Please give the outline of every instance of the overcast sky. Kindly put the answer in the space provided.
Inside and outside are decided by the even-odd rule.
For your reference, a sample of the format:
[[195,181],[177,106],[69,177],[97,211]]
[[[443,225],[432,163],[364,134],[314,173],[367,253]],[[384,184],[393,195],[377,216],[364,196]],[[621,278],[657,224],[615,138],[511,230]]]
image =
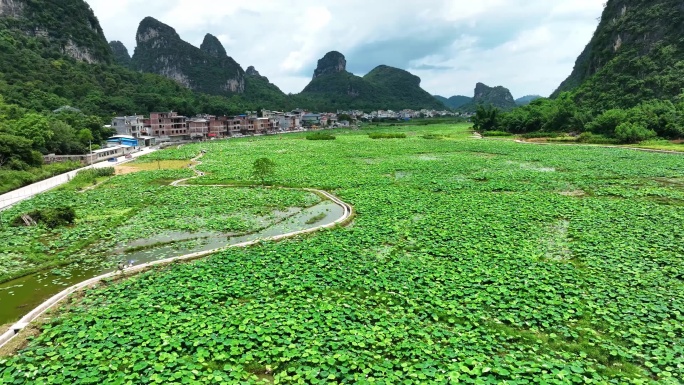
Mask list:
[[508,87],[516,98],[529,94],[547,96],[570,74],[575,60],[590,39],[597,25],[605,0],[265,0],[86,0],[94,10],[108,39],[123,41],[132,56],[135,45],[135,34],[139,23],[145,16],[151,16],[175,28],[181,38],[196,46],[200,45],[206,33],[212,33],[222,41],[227,51],[245,70],[250,64],[286,92],[299,93],[310,80],[317,61],[328,51],[337,50],[346,55],[348,71],[362,76],[378,65],[383,64],[405,69],[421,77],[422,87],[431,93],[445,96],[460,95],[472,96],[476,82]]

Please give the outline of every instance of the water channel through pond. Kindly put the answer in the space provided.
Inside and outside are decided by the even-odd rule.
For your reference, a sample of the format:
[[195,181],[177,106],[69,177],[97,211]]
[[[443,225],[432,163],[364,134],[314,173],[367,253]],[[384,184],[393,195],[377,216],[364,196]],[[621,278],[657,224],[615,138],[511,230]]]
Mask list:
[[[226,234],[215,232],[201,232],[197,233],[175,232],[162,233],[152,237],[131,242],[115,251],[108,258],[136,265],[198,252],[211,250],[245,242],[323,226],[334,222],[344,215],[344,209],[330,200],[324,200],[317,205],[307,208],[293,208],[285,212],[279,212],[274,215],[282,220],[259,231],[245,235]],[[0,284],[0,325],[16,321],[44,301],[68,287],[99,275],[114,271],[118,268],[111,264],[92,266],[75,263],[61,268],[41,272]]]

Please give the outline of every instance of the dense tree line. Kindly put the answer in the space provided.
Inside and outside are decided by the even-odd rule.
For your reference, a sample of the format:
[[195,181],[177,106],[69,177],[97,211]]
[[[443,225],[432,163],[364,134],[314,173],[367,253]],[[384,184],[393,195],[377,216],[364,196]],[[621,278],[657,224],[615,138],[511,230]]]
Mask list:
[[476,129],[483,131],[493,130],[521,134],[533,132],[562,132],[575,134],[588,141],[608,138],[623,143],[635,143],[657,137],[668,139],[676,139],[684,137],[684,98],[674,102],[669,100],[655,99],[644,101],[631,108],[614,108],[602,110],[585,107],[575,101],[572,93],[563,93],[556,99],[538,99],[525,106],[503,113],[490,106],[480,106],[473,119]]
[[58,155],[77,154],[85,154],[89,150],[89,146],[94,145],[96,149],[107,137],[113,134],[112,130],[104,128],[102,119],[96,116],[86,115],[75,109],[64,109],[48,114],[43,114],[30,111],[16,105],[8,104],[0,97],[0,168],[12,170],[24,170],[41,165],[43,154],[53,153]]

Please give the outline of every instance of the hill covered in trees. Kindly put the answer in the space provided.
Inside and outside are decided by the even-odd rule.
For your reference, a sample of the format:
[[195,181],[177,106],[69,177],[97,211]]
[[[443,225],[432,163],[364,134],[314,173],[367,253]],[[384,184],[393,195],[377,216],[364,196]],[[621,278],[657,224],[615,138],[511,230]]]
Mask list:
[[110,41],[109,45],[112,51],[114,62],[119,65],[126,68],[130,67],[131,61],[131,57],[128,50],[122,42],[118,41]]
[[296,99],[304,105],[315,105],[315,108],[328,110],[353,108],[358,109],[393,109],[398,110],[407,108],[416,109],[443,109],[443,105],[420,87],[420,78],[406,71],[397,68],[381,65],[377,67],[363,77],[356,76],[346,70],[346,59],[341,53],[333,51],[328,53],[319,61],[312,80]]
[[680,1],[666,0],[644,1],[608,0],[598,26],[590,42],[579,56],[571,74],[559,87],[550,99],[539,99],[508,113],[501,114],[485,109],[479,109],[475,122],[479,129],[505,130],[517,133],[526,133],[538,131],[570,133],[574,136],[564,139],[596,143],[635,143],[651,139],[680,139],[684,137],[684,55],[684,8]]
[[137,45],[132,60],[132,68],[138,71],[152,73],[164,76],[173,80],[187,88],[200,92],[217,95],[226,95],[241,94],[245,92],[245,73],[238,63],[227,55],[220,42],[214,36],[207,34],[200,49],[182,40],[173,28],[151,17],[147,17],[140,23],[136,36]]
[[574,92],[574,98],[580,105],[596,109],[631,108],[645,100],[657,99],[674,101],[682,92],[682,80],[684,76],[684,42],[682,38],[684,31],[684,8],[680,1],[668,0],[611,0],[607,2],[596,31],[591,40],[578,58],[573,71],[552,96],[556,97],[567,91]]
[[526,105],[537,99],[539,99],[543,97],[539,95],[527,95],[522,97],[515,100],[516,104],[520,106],[525,105]]
[[479,106],[489,106],[503,110],[510,110],[516,107],[516,103],[511,93],[507,88],[501,86],[491,87],[479,82],[476,85],[474,92],[474,96],[470,102],[465,104],[457,109],[464,112],[475,112]]
[[[47,113],[67,105],[76,107],[88,115],[94,115],[106,118],[116,114],[148,113],[152,111],[174,110],[186,115],[192,115],[202,112],[214,114],[238,113],[257,108],[258,104],[245,97],[230,98],[194,92],[171,80],[161,76],[134,71],[119,65],[124,47],[114,42],[111,44],[117,49],[113,52],[89,6],[81,0],[70,0],[62,2],[53,2],[29,0],[14,0],[11,7],[4,3],[0,10],[0,93],[7,103],[38,112]],[[289,106],[283,104],[274,104],[271,108],[284,108]]]
[[459,95],[453,96],[448,98],[438,95],[433,96],[448,108],[457,109],[462,106],[471,102],[472,98],[467,96]]

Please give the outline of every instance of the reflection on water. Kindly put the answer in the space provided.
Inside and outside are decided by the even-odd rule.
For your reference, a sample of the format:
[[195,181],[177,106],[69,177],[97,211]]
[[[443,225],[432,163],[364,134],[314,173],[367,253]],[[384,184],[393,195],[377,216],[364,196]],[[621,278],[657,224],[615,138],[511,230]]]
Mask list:
[[328,200],[308,208],[292,208],[287,211],[274,212],[271,216],[258,219],[258,223],[265,224],[277,222],[257,232],[246,235],[228,234],[208,231],[192,233],[186,232],[166,232],[120,245],[103,261],[83,263],[75,263],[55,269],[38,273],[0,284],[0,325],[16,321],[42,302],[68,287],[90,278],[116,270],[116,263],[131,261],[135,265],[224,247],[245,242],[313,228],[329,224],[340,218],[344,212],[343,208]]

